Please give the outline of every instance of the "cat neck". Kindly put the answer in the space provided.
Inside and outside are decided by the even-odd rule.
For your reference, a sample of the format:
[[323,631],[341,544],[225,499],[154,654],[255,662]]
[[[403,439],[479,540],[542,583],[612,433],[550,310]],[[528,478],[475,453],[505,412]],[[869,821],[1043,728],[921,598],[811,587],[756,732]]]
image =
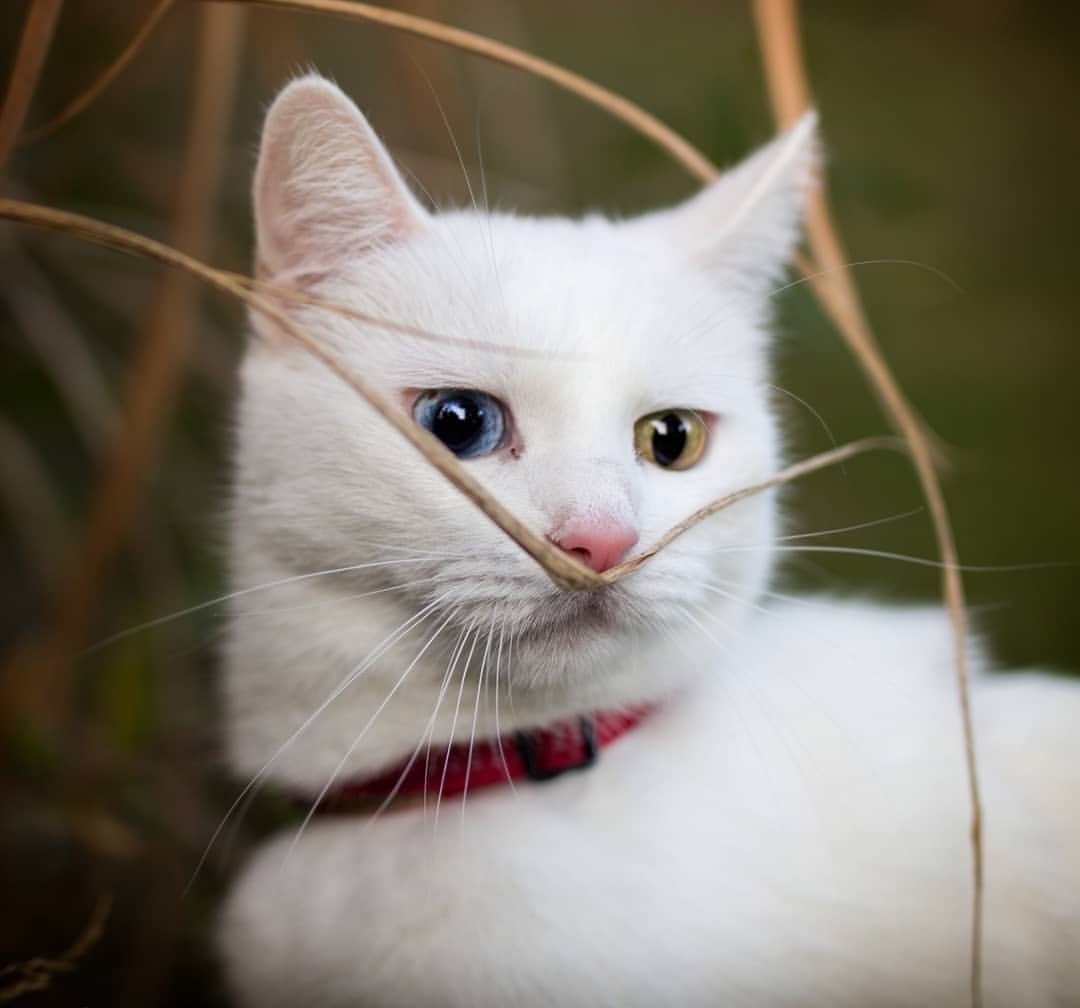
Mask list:
[[438,796],[439,801],[521,781],[544,783],[569,773],[589,771],[601,757],[601,751],[636,727],[656,709],[657,704],[642,704],[596,711],[530,729],[511,732],[490,738],[478,737],[436,748],[417,747],[407,760],[372,775],[361,775],[336,782],[320,795],[301,794],[296,797],[304,807],[321,814],[380,813],[391,807],[415,806],[415,800]]
[[[318,793],[329,781],[363,777],[408,760],[417,747],[446,747],[477,738],[494,738],[601,711],[662,702],[694,679],[704,663],[673,637],[651,634],[647,639],[630,632],[574,649],[503,642],[485,629],[456,627],[449,623],[435,635],[444,618],[402,630],[424,607],[379,596],[326,605],[326,586],[313,579],[276,587],[273,614],[243,616],[236,605],[227,652],[226,702],[230,728],[227,740],[230,762],[241,774],[252,775],[271,767],[275,781],[298,793]],[[270,583],[290,576],[288,571],[262,566],[238,577],[238,583]],[[579,667],[564,657],[560,676],[552,674],[552,653],[577,654]]]

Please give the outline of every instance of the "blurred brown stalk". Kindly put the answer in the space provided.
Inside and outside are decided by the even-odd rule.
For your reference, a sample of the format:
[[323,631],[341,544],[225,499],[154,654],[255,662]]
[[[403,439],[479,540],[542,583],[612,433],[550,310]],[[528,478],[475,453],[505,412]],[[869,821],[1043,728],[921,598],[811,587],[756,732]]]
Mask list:
[[[973,1008],[981,1004],[981,980],[984,858],[982,830],[982,809],[967,667],[968,632],[964,590],[951,523],[935,465],[933,445],[882,356],[866,319],[850,272],[845,268],[849,260],[833,224],[824,182],[811,193],[807,216],[807,238],[815,260],[801,266],[871,383],[889,419],[908,444],[916,473],[930,512],[942,567],[942,591],[952,625],[956,682],[967,776],[972,860],[972,900],[970,954],[970,991]],[[809,91],[801,58],[800,37],[795,0],[754,0],[754,13],[775,119],[781,128],[795,121],[809,106]]]
[[11,75],[0,113],[0,171],[4,168],[19,133],[43,67],[63,0],[33,0],[27,14]]
[[[103,464],[84,525],[47,625],[19,647],[3,672],[3,716],[44,731],[58,741],[70,715],[74,661],[91,626],[110,568],[130,529],[146,478],[168,419],[184,369],[199,310],[199,287],[189,275],[171,270],[163,276],[126,379],[121,423]],[[184,156],[180,163],[171,238],[172,245],[202,259],[210,254],[215,199],[221,176],[244,22],[244,12],[238,7],[207,6],[201,13],[198,58],[194,72],[195,88]]]

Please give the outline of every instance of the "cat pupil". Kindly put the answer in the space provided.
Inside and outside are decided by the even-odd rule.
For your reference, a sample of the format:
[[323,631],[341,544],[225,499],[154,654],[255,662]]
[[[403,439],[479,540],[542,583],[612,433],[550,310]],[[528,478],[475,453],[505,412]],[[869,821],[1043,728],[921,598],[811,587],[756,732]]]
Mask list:
[[457,450],[465,448],[475,439],[483,424],[483,410],[471,399],[457,399],[442,403],[437,410],[433,423],[432,430],[448,447]]
[[503,411],[497,401],[487,394],[474,391],[448,389],[424,392],[416,399],[413,409],[414,420],[431,432],[459,458],[471,458],[493,451],[502,442],[504,425]]
[[662,466],[670,466],[679,459],[686,447],[688,435],[687,425],[677,413],[672,412],[653,420],[652,448],[656,462]]

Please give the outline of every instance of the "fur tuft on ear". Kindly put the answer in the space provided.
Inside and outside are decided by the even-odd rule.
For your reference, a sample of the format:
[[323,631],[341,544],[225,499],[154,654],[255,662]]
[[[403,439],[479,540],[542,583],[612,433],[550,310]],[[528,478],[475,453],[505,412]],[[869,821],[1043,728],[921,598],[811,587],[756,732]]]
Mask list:
[[424,224],[426,215],[402,180],[384,147],[355,105],[332,83],[314,74],[294,80],[279,93],[266,116],[254,182],[256,246],[256,274],[262,278],[295,282],[328,272],[343,260],[403,238]]
[[641,239],[669,244],[702,267],[755,287],[776,277],[788,260],[798,238],[806,192],[813,178],[817,162],[816,113],[809,110],[787,131],[711,183],[699,193],[674,209],[648,214],[629,224]]

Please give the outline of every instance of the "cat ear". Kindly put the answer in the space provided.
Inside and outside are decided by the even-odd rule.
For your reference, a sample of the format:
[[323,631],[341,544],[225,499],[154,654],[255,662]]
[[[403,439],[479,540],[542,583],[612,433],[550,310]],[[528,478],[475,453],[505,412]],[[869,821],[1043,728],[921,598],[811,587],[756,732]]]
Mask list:
[[314,74],[293,81],[280,92],[268,112],[263,131],[253,190],[256,238],[256,273],[261,279],[301,279],[327,272],[340,262],[401,239],[424,225],[426,214],[406,187],[380,140],[354,104],[334,84]]
[[776,277],[788,260],[798,239],[805,198],[817,162],[816,113],[808,110],[792,127],[682,204],[670,210],[649,214],[629,224],[650,241],[664,241],[703,267],[754,288]]

